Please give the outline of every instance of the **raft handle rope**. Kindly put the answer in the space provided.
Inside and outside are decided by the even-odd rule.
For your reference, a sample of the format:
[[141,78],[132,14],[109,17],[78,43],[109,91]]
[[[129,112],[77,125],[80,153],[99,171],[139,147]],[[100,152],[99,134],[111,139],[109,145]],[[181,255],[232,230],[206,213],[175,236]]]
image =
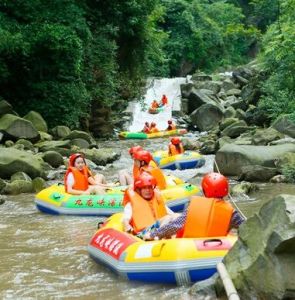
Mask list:
[[[247,218],[238,206],[236,202],[231,195],[229,191],[228,195],[231,202],[234,206],[236,209],[244,219],[246,222]],[[215,159],[214,158],[214,163],[219,174],[221,174],[220,170],[217,163]]]

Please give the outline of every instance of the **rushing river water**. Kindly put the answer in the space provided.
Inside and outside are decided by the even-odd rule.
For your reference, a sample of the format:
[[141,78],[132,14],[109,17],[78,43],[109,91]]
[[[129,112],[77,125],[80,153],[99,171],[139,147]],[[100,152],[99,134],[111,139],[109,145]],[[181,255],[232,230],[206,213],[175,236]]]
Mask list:
[[[1,254],[0,267],[0,299],[111,299],[194,299],[189,295],[187,287],[181,287],[136,283],[129,282],[117,276],[104,267],[96,264],[88,255],[86,247],[96,228],[99,217],[87,217],[53,216],[41,213],[34,207],[34,194],[23,194],[16,196],[10,196],[0,208],[1,213],[0,228]],[[162,149],[167,146],[168,139],[157,139],[159,140],[133,141],[114,141],[102,142],[101,146],[113,147],[123,153],[120,159],[101,171],[111,180],[115,179],[117,171],[123,168],[131,169],[132,162],[128,155],[127,149],[134,144],[139,144],[149,150]],[[256,212],[261,205],[275,195],[282,193],[288,193],[295,194],[295,185],[277,184],[260,184],[260,190],[251,195],[250,199],[246,196],[237,203],[248,217]],[[183,171],[176,171],[175,175],[196,184],[200,182],[201,174],[212,170],[213,156],[208,156],[205,168]]]

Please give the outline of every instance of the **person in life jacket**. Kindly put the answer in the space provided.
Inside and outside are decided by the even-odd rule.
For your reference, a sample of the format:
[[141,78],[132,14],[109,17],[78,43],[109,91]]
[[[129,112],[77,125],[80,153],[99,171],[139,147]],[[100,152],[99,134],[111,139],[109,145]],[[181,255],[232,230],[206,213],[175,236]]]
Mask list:
[[145,124],[143,128],[142,132],[147,133],[147,134],[150,133],[150,126],[148,122],[145,122]]
[[159,132],[159,130],[156,126],[156,123],[155,122],[151,122],[150,129],[150,133],[154,133]]
[[154,109],[160,108],[159,107],[159,105],[157,101],[155,100],[153,100],[151,104],[151,108]]
[[163,95],[160,102],[160,107],[164,106],[168,104],[168,99],[166,95],[164,93]]
[[180,138],[178,137],[172,137],[168,146],[168,155],[171,156],[172,156],[184,153],[184,148]]
[[104,188],[109,187],[106,185],[105,178],[102,174],[93,175],[87,166],[83,154],[79,153],[71,155],[69,159],[69,166],[66,172],[64,180],[65,184],[65,192],[76,195],[81,195],[83,194],[88,195],[93,193],[100,194],[104,193]]
[[166,180],[163,172],[157,165],[153,159],[152,155],[150,152],[142,150],[143,151],[139,151],[135,152],[133,156],[134,160],[134,166],[135,164],[134,170],[133,177],[136,178],[143,172],[147,172],[151,174],[155,179],[157,183],[157,187],[161,190],[166,188],[167,186]]
[[167,131],[176,130],[176,126],[173,122],[172,120],[168,120],[167,124],[168,122],[168,126],[166,130]]
[[[120,185],[128,185],[133,184],[133,176],[128,172],[129,171],[125,169],[120,171],[119,170],[118,176],[119,174],[119,179]],[[129,149],[129,152],[131,159],[135,159],[133,157],[134,153],[138,151],[143,150],[143,149],[141,146],[137,145],[138,146],[134,146]],[[135,169],[137,168],[134,163],[133,166],[133,170],[132,174],[135,173],[136,173],[136,171]]]
[[174,213],[165,205],[162,197],[156,187],[156,179],[148,173],[144,172],[136,179],[135,178],[133,187],[129,187],[125,192],[130,201],[124,205],[123,222],[124,231],[136,234],[148,227],[154,224],[156,221],[166,217],[168,215],[173,215]]
[[167,224],[145,235],[144,239],[149,240],[165,238],[170,238],[176,234],[176,237],[194,238],[205,237],[209,237],[226,236],[231,228],[237,228],[244,222],[244,218],[233,208],[231,204],[223,199],[228,193],[229,186],[228,181],[224,176],[218,173],[209,173],[203,177],[201,184],[205,197],[201,197],[193,196],[187,209],[178,217]]

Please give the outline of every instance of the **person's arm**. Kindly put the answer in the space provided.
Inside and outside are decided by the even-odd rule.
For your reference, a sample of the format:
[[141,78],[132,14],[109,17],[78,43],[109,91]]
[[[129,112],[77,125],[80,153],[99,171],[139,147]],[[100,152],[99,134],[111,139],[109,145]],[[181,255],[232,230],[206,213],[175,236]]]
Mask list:
[[73,189],[73,186],[75,182],[74,177],[72,172],[70,172],[67,177],[66,186],[67,184],[67,192],[74,195],[88,195],[90,194],[88,190],[88,189],[85,191]]
[[123,222],[124,231],[127,232],[132,232],[133,230],[132,225],[131,227],[130,223],[132,216],[132,208],[131,203],[127,203],[124,208],[123,217],[122,224]]
[[238,228],[245,220],[237,210],[234,210],[234,211],[231,218],[230,225],[230,229],[233,228]]
[[187,217],[187,210],[180,215],[180,216],[169,223],[159,228],[154,230],[150,233],[150,237],[151,239],[155,239],[156,237],[160,239],[165,238],[172,238],[170,237],[177,233],[177,231],[181,229],[184,225]]

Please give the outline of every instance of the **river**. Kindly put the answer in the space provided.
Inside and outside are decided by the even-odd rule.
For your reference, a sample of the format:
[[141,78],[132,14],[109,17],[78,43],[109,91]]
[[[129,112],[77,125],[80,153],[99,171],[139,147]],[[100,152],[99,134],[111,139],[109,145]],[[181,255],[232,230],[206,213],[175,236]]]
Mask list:
[[[9,196],[5,203],[0,206],[1,217],[0,226],[1,253],[0,270],[0,299],[106,299],[110,300],[123,299],[179,299],[188,300],[193,299],[188,292],[188,288],[163,285],[154,285],[129,282],[119,277],[104,267],[96,264],[88,255],[86,247],[96,228],[99,218],[93,217],[52,216],[41,213],[34,207],[34,194],[24,194],[16,196]],[[138,143],[149,150],[163,149],[169,140],[161,139],[142,141],[107,141],[99,143],[101,147],[105,146],[112,147],[122,153],[121,159],[106,167],[103,172],[109,180],[115,180],[117,171],[123,168],[131,169],[132,162],[129,157],[127,150],[130,146]],[[260,184],[260,190],[248,197],[243,197],[238,201],[239,206],[247,216],[253,215],[263,203],[277,194],[284,193],[290,193],[295,194],[295,186],[284,184]],[[206,156],[206,166],[200,169],[181,171],[176,171],[175,175],[185,179],[195,184],[199,184],[202,174],[212,170],[213,156]]]

